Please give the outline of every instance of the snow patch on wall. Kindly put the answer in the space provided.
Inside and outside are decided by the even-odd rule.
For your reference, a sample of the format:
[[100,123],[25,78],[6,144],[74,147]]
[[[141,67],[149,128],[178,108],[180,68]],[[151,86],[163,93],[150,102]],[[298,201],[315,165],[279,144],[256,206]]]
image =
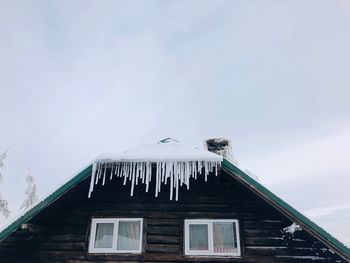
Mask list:
[[298,231],[302,231],[302,227],[299,225],[295,223],[292,223],[291,225],[285,228],[283,228],[283,232],[287,234],[294,235],[294,233]]

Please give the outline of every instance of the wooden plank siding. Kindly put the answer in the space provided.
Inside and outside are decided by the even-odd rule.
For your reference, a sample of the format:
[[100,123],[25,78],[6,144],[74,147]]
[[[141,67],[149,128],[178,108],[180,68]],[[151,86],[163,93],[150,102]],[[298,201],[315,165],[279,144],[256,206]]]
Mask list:
[[[150,187],[149,193],[145,193],[144,186],[136,186],[134,197],[130,197],[130,185],[124,186],[119,178],[106,182],[106,186],[97,186],[89,200],[87,197],[89,180],[85,180],[35,217],[29,223],[35,227],[25,230],[19,229],[0,243],[0,262],[68,262],[72,263],[103,262],[257,262],[289,262],[345,262],[329,250],[326,246],[304,231],[298,232],[290,239],[283,238],[281,230],[292,222],[271,206],[237,182],[222,170],[219,177],[209,176],[209,181],[205,182],[201,179],[192,182],[189,192],[183,187],[180,192],[178,201],[169,201],[169,190],[167,186],[163,188],[158,198],[154,198],[154,188]],[[192,257],[184,255],[184,220],[197,218],[216,219],[239,219],[242,256],[238,258],[228,257]],[[141,255],[121,254],[88,254],[88,246],[91,217],[144,217],[143,251]]]

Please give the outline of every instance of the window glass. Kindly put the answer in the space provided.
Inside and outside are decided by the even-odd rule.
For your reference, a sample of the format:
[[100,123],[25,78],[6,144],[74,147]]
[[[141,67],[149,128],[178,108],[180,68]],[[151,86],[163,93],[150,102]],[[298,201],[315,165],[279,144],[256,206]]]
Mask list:
[[214,248],[214,252],[225,253],[230,253],[237,252],[237,242],[235,242],[235,223],[229,222],[214,222],[213,225],[213,236]]
[[127,253],[142,254],[142,236],[143,218],[93,218],[91,224],[91,228],[89,245],[88,249],[89,253]]
[[185,221],[185,235],[184,239],[185,243],[185,254],[193,256],[197,255],[200,256],[209,255],[216,256],[241,256],[239,233],[239,223],[237,219],[189,219]]
[[139,250],[140,244],[140,221],[119,221],[118,233],[117,250]]
[[208,225],[206,224],[190,224],[189,227],[189,238],[190,242],[189,246],[190,250],[208,250]]
[[97,223],[96,226],[96,234],[94,247],[97,248],[112,248],[113,242],[113,238],[114,224],[112,223]]

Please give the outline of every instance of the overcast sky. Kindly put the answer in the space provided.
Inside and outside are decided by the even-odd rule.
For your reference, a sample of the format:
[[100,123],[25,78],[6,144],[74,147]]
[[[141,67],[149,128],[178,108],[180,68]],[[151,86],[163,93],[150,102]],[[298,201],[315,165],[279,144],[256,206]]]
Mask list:
[[[0,186],[3,196],[8,198],[14,216],[24,198],[24,178],[29,166],[36,177],[39,195],[43,197],[73,175],[100,153],[116,152],[144,144],[152,144],[163,138],[172,137],[185,143],[202,147],[202,140],[214,135],[231,138],[235,157],[241,166],[257,175],[261,182],[345,243],[350,246],[350,102],[350,2],[321,0],[259,1],[36,1],[0,0],[0,152],[10,148],[3,172],[4,181]],[[5,223],[1,217],[0,225]]]

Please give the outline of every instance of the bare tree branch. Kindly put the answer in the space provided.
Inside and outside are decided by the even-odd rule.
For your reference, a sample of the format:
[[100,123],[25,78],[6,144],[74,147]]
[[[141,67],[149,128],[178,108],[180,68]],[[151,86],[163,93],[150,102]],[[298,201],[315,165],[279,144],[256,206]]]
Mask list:
[[28,172],[28,173],[25,179],[27,186],[25,193],[26,193],[26,198],[22,205],[21,204],[21,209],[25,209],[25,210],[32,206],[37,200],[37,188],[35,182],[35,177],[32,175],[31,170],[29,167]]

